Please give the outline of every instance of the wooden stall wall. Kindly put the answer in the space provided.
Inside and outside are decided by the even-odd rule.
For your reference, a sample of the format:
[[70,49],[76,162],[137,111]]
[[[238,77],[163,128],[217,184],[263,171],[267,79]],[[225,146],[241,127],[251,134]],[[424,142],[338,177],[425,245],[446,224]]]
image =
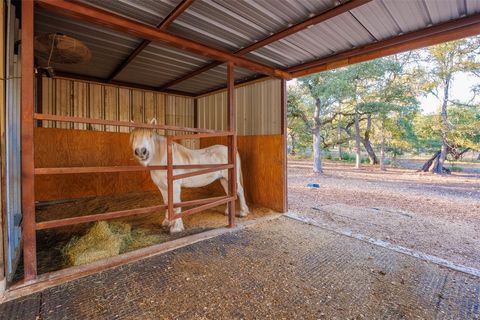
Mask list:
[[[284,137],[282,133],[282,107],[281,80],[275,79],[266,79],[241,86],[235,89],[235,99],[237,114],[237,131],[238,135],[237,142],[242,163],[243,181],[248,201],[282,212],[286,212],[286,173],[285,169],[286,159],[284,144]],[[197,123],[199,128],[220,129],[226,129],[226,91],[222,91],[198,98],[198,114]],[[216,144],[226,144],[226,139],[214,138],[212,139],[202,139],[201,148]],[[215,184],[212,188],[220,191],[220,184]]]
[[[194,98],[178,96],[143,90],[69,79],[44,77],[41,84],[42,92],[39,108],[42,113],[60,115],[86,117],[113,120],[147,122],[156,117],[159,124],[175,125],[189,127],[194,127]],[[113,126],[44,121],[41,127],[35,128],[35,166],[40,167],[136,165],[129,142],[129,128]],[[36,200],[40,201],[75,198],[130,192],[138,192],[156,189],[147,172],[124,173],[84,174],[40,176],[36,177],[35,192]],[[195,140],[184,140],[183,144],[191,148],[197,148],[199,142]]]

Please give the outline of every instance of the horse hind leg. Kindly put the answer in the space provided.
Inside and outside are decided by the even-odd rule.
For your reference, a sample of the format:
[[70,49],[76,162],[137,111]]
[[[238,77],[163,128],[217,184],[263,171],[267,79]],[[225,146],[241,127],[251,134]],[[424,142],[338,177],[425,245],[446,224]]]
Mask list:
[[243,186],[239,180],[237,180],[237,194],[239,199],[240,205],[240,209],[239,216],[241,217],[245,217],[249,213],[249,209],[246,203]]
[[[242,186],[240,181],[237,178],[237,194],[239,199],[240,205],[240,211],[238,215],[241,217],[245,217],[249,213],[249,209],[246,203],[243,186]],[[220,181],[227,195],[229,194],[228,180],[225,178],[221,178]],[[225,215],[229,214],[228,208],[228,204],[227,203],[225,210]]]
[[[226,178],[221,178],[220,181],[221,184],[224,189],[226,194],[228,195],[229,194],[229,190],[228,181]],[[228,205],[229,204],[226,204],[225,213],[225,215],[227,215],[229,214]]]

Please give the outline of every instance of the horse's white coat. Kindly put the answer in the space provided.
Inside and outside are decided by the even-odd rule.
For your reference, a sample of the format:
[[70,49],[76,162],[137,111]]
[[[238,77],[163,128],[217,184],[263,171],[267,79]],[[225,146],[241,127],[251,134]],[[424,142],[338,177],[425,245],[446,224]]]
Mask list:
[[[145,129],[136,129],[132,131],[130,138],[133,152],[138,161],[144,166],[163,165],[167,165],[166,138],[160,135],[153,130]],[[173,165],[202,164],[223,164],[228,163],[228,147],[221,145],[216,145],[202,149],[195,150],[187,148],[175,142],[172,147],[173,159]],[[197,187],[203,187],[219,179],[226,193],[228,194],[228,170],[223,170],[182,179],[175,180],[173,186],[173,199],[174,203],[181,202],[181,188],[186,187],[190,188]],[[166,170],[150,170],[152,180],[157,186],[161,193],[165,203],[167,203],[168,196],[167,189],[167,174]],[[237,191],[241,209],[239,215],[243,217],[247,215],[249,210],[245,200],[244,191],[241,181],[241,164],[239,156],[237,152]],[[169,226],[171,233],[179,232],[184,230],[182,219],[176,219],[171,226],[166,216],[162,224],[165,228]],[[199,169],[175,169],[174,175],[195,171]],[[182,208],[175,208],[175,213],[180,213]],[[228,212],[228,207],[227,205],[226,215]]]

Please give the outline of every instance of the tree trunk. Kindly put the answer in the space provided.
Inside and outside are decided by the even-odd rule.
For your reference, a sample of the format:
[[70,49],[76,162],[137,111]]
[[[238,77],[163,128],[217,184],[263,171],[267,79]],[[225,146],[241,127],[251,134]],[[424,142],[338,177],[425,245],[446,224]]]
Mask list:
[[322,168],[321,153],[321,143],[320,130],[316,129],[315,129],[313,133],[313,146],[314,152],[313,171],[316,173],[321,173],[323,172]]
[[[418,171],[427,172],[433,172],[438,169],[439,161],[442,151],[440,150],[436,152],[435,152],[433,156],[425,162],[421,169]],[[444,167],[442,167],[442,169],[441,173],[445,173],[450,174],[450,170]],[[448,154],[449,150],[447,150]]]
[[321,135],[320,131],[321,127],[320,115],[321,111],[321,103],[320,98],[317,97],[315,100],[315,107],[314,116],[315,126],[312,131],[313,137],[314,160],[313,167],[313,171],[316,173],[323,173],[322,167],[321,154]]
[[359,119],[359,115],[358,110],[355,110],[355,147],[356,159],[356,163],[355,168],[358,169],[360,168],[361,164],[361,157],[360,138],[360,132]]
[[434,165],[431,170],[432,173],[440,174],[444,174],[444,164],[448,151],[447,135],[449,130],[447,111],[448,102],[449,96],[449,89],[451,77],[451,74],[447,74],[444,85],[444,90],[443,101],[441,109],[441,117],[442,127],[441,131],[442,139],[442,144],[440,154],[436,160]]
[[340,121],[340,117],[339,115],[339,119],[337,123],[337,131],[338,149],[338,155],[340,161],[343,157],[342,145],[341,140],[341,130]]
[[477,160],[480,160],[480,152],[477,157]]
[[291,142],[291,146],[290,155],[296,155],[296,151],[295,149],[296,145],[295,134],[291,133],[290,132]]
[[364,136],[364,139],[362,139],[362,142],[365,148],[369,158],[371,166],[379,163],[379,161],[374,151],[370,141],[371,123],[371,117],[370,113],[367,117],[367,124]]
[[386,170],[385,165],[385,132],[384,130],[385,120],[386,119],[382,118],[381,125],[381,137],[380,156],[380,168],[383,172],[384,171]]

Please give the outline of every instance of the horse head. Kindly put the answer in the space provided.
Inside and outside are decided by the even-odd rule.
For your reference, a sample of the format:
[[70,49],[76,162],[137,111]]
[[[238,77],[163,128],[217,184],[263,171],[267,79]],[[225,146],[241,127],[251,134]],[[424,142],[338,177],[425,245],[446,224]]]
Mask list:
[[[131,132],[130,137],[130,143],[135,157],[142,165],[146,166],[157,156],[163,157],[157,153],[162,149],[158,142],[163,139],[154,129],[136,128]],[[156,125],[157,123],[156,119],[153,118],[149,123]]]

